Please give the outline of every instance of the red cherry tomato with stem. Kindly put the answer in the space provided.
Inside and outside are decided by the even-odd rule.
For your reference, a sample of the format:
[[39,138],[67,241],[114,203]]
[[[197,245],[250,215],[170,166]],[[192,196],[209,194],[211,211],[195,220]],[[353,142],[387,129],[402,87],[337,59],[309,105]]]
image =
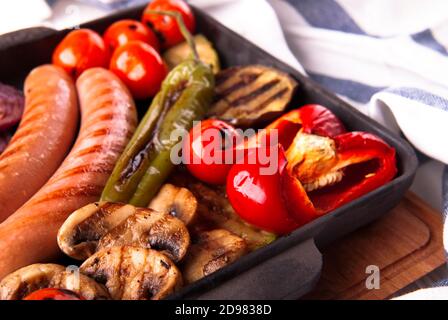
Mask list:
[[160,89],[162,82],[169,71],[157,51],[146,42],[138,41],[132,41],[116,49],[112,57],[109,68],[113,72],[127,85],[135,99],[143,99],[156,95]]
[[209,119],[201,122],[191,129],[188,135],[184,141],[183,150],[184,163],[191,174],[201,181],[211,184],[225,184],[227,176],[232,164],[236,162],[237,154],[235,150],[235,146],[239,139],[240,133],[232,126],[221,120]]
[[192,33],[194,33],[195,27],[195,18],[191,9],[185,1],[181,0],[154,0],[145,9],[142,16],[142,22],[152,29],[157,35],[163,47],[168,48],[181,42],[185,41],[185,40],[180,31],[176,19],[173,17],[154,14],[148,11],[176,11],[180,13],[187,28]]
[[116,22],[109,26],[105,32],[103,36],[104,41],[106,45],[112,54],[119,46],[124,45],[129,42],[135,40],[140,40],[152,46],[155,50],[160,51],[160,46],[159,41],[157,37],[153,31],[140,22],[136,20],[129,19],[125,19]]
[[58,65],[75,78],[77,78],[84,71],[90,68],[97,67],[102,67],[107,68],[110,56],[108,51],[101,36],[95,32],[88,29],[78,29],[70,32],[59,44],[53,53],[52,60],[53,64]]
[[85,300],[85,299],[76,293],[72,291],[64,289],[50,288],[45,288],[33,292],[24,298],[23,300]]

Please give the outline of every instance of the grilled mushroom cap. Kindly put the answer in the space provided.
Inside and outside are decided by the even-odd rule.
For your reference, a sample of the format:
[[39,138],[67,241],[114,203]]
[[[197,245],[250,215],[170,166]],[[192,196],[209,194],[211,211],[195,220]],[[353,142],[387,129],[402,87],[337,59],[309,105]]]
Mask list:
[[150,248],[161,251],[171,259],[176,262],[180,261],[185,255],[190,243],[190,237],[187,229],[183,222],[176,218],[168,214],[144,208],[137,208],[135,214],[129,217],[116,227],[101,238],[98,244],[98,250],[119,246],[130,245],[145,248]]
[[36,290],[47,288],[54,288],[65,289],[73,291],[80,295],[84,298],[89,300],[98,299],[108,299],[109,296],[106,290],[98,283],[84,275],[79,274],[79,282],[74,279],[75,274],[68,271],[63,266],[55,264],[33,264],[18,270],[5,277],[0,284],[0,300],[20,300]]
[[182,269],[185,282],[188,284],[198,280],[233,262],[245,254],[248,250],[245,240],[224,229],[218,229],[201,233],[195,243],[191,245],[187,255]]
[[197,215],[197,201],[195,197],[187,188],[177,187],[171,184],[165,184],[151,202],[148,207],[154,210],[172,215],[178,218],[188,226],[194,221]]
[[135,213],[136,208],[134,206],[107,202],[100,202],[86,205],[71,214],[64,223],[59,230],[57,238],[58,244],[61,250],[69,256],[75,259],[84,260],[96,252],[99,239],[109,231],[118,225],[128,217]]
[[217,118],[228,121],[235,125],[242,126],[248,126],[274,119],[280,113],[284,110],[290,101],[295,89],[298,83],[288,75],[272,68],[259,65],[250,65],[242,67],[234,67],[226,69],[217,74],[216,81],[216,101],[208,112],[208,116]]
[[80,268],[82,273],[105,285],[113,299],[132,300],[156,300],[164,298],[178,289],[182,284],[182,278],[179,271],[171,260],[163,254],[154,250],[135,247],[125,246],[123,247],[115,247],[99,251],[84,262]]

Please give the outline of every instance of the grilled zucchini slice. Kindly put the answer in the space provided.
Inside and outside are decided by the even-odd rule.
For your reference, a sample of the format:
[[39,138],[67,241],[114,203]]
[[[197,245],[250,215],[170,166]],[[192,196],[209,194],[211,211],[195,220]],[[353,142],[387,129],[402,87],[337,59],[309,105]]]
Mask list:
[[247,127],[266,122],[272,120],[285,110],[291,99],[297,86],[297,82],[288,75],[275,69],[259,65],[252,65],[241,67],[234,67],[226,69],[217,74],[215,91],[216,95],[215,101],[208,113],[208,117],[217,118],[228,122],[236,126]]

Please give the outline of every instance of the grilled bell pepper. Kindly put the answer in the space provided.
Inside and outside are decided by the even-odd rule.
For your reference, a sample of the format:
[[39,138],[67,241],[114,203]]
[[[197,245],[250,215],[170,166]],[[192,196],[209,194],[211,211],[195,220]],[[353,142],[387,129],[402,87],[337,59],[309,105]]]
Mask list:
[[[362,132],[346,132],[339,120],[335,122],[336,116],[332,117],[319,106],[320,112],[313,114],[323,114],[325,118],[311,117],[312,121],[304,121],[299,112],[292,111],[268,126],[264,134],[269,134],[271,129],[277,129],[280,143],[286,151],[278,155],[277,159],[286,158],[286,165],[279,161],[277,172],[270,178],[263,177],[260,172],[261,164],[237,164],[232,167],[227,178],[227,191],[231,204],[242,217],[253,224],[266,230],[281,234],[286,233],[363,195],[379,187],[392,179],[396,173],[395,150],[373,134]],[[285,216],[291,219],[296,223],[286,222]],[[280,185],[273,191],[273,185]],[[276,224],[271,223],[275,220]]]
[[347,132],[343,124],[336,115],[326,108],[320,105],[314,104],[309,104],[288,112],[273,122],[265,128],[265,130],[245,142],[244,148],[251,148],[269,145],[269,136],[274,129],[279,141],[277,142],[284,146],[289,146],[293,140],[297,132],[301,132],[310,134],[314,134],[322,136],[332,137]]
[[151,105],[117,163],[103,191],[101,199],[107,201],[129,203],[136,206],[147,206],[150,201],[174,167],[170,157],[172,149],[183,138],[178,135],[172,136],[173,131],[180,129],[188,133],[195,120],[200,120],[205,114],[212,101],[214,93],[214,76],[210,67],[199,60],[194,42],[177,13],[160,11],[155,13],[175,16],[187,41],[191,46],[194,57],[185,61],[174,68],[164,80],[160,91],[153,100]]

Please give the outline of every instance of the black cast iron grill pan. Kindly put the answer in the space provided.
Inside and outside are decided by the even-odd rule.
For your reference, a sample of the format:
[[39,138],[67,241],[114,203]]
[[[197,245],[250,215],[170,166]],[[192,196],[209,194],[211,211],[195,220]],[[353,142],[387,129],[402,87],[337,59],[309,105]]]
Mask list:
[[[253,64],[261,64],[277,68],[293,76],[300,83],[290,107],[297,107],[307,103],[319,103],[331,109],[344,123],[349,130],[358,130],[371,132],[381,137],[397,150],[398,173],[394,180],[371,192],[298,229],[289,235],[282,237],[265,247],[248,254],[232,264],[184,288],[168,299],[293,299],[298,298],[311,290],[319,278],[322,266],[322,257],[319,249],[333,241],[373,221],[386,213],[396,206],[412,182],[417,166],[417,160],[414,152],[408,143],[387,129],[364,115],[293,68],[282,62],[227,28],[200,10],[194,7],[197,23],[197,30],[211,40],[218,51],[223,67]],[[0,39],[0,81],[22,88],[24,79],[32,68],[51,61],[51,54],[56,45],[70,30],[57,31],[46,28],[31,28],[4,35]],[[81,26],[102,32],[114,21],[125,18],[140,19],[144,6],[132,8],[85,24]],[[142,106],[146,108],[149,102],[143,102]]]

